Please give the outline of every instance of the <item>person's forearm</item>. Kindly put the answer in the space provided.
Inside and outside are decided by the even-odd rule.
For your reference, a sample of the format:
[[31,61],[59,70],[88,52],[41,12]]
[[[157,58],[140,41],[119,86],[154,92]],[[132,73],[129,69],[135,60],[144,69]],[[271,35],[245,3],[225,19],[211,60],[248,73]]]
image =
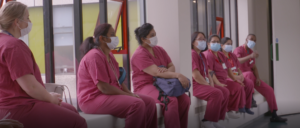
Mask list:
[[122,90],[128,93],[132,93],[123,82],[122,86]]
[[[36,85],[31,85],[28,90],[24,90],[28,95],[36,99],[47,102],[51,103],[53,98],[52,96],[43,86],[38,83],[34,84]],[[40,85],[37,85],[35,84],[39,84]]]
[[33,98],[37,99],[42,101],[49,102],[51,103],[53,99],[52,95],[40,84],[32,74],[28,74],[16,79],[16,80],[20,86],[27,94]]
[[174,72],[175,72],[175,66],[173,65],[167,68],[169,70],[167,71]]
[[254,74],[257,79],[260,79],[258,71],[256,67],[254,68],[252,68],[252,70]]
[[229,78],[230,78],[234,81],[236,81],[236,79],[231,70],[232,69],[228,69],[228,74]]
[[167,79],[172,78],[178,78],[179,73],[167,71],[168,72],[158,73],[157,72],[156,77],[167,78]]
[[213,78],[213,82],[217,85],[221,85],[221,84],[215,75],[213,75],[212,80]]
[[196,82],[202,85],[209,85],[209,84],[202,75],[199,75],[195,78],[194,78]]
[[107,95],[130,95],[130,93],[124,91],[119,89],[120,88],[118,88],[114,86],[110,85],[107,83],[101,82],[103,83],[98,83],[97,86],[99,90],[103,93]]
[[238,58],[238,59],[241,64],[245,63],[247,61],[252,58],[251,55],[248,55],[248,56],[240,58]]
[[211,76],[209,74],[208,76],[209,80],[209,84],[210,86],[214,86],[214,82]]

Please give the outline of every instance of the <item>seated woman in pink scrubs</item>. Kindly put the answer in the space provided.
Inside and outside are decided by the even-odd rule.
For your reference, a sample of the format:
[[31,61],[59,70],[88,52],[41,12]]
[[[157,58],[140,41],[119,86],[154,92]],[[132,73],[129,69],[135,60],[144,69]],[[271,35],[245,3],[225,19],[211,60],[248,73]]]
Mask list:
[[251,50],[252,49],[254,48],[256,40],[256,36],[253,34],[249,34],[246,39],[246,40],[245,44],[236,48],[233,53],[237,56],[239,61],[241,64],[240,68],[243,73],[244,77],[249,79],[253,81],[255,85],[254,88],[265,97],[268,103],[270,110],[272,114],[272,118],[269,120],[272,122],[283,122],[287,121],[287,119],[279,117],[276,112],[278,110],[274,92],[273,88],[268,85],[259,78],[258,70],[255,64],[255,58],[258,57],[258,53]]
[[[227,89],[230,93],[229,97],[228,110],[228,116],[231,118],[239,118],[239,116],[237,113],[239,110],[240,101],[242,96],[242,92],[244,88],[244,84],[240,81],[235,78],[230,68],[230,64],[227,60],[226,56],[221,52],[220,51],[221,48],[220,43],[220,39],[218,35],[211,35],[208,40],[208,50],[204,52],[208,65],[209,69],[210,69],[215,72],[216,78],[217,79],[213,79],[215,85],[222,87],[223,89]],[[229,76],[230,78],[227,77]]]
[[222,49],[221,50],[226,57],[228,61],[229,63],[230,61],[230,68],[232,71],[235,78],[235,79],[239,80],[244,83],[245,86],[243,91],[242,92],[242,97],[240,101],[241,101],[239,107],[239,112],[244,113],[246,112],[247,113],[251,115],[252,115],[255,113],[250,110],[251,107],[252,97],[254,86],[254,82],[249,79],[244,77],[239,67],[240,67],[240,63],[237,58],[235,54],[232,53],[232,41],[230,38],[226,37],[223,37],[221,41],[221,45]]
[[[206,59],[203,54],[202,51],[203,50],[207,47],[206,43],[206,39],[204,33],[200,32],[194,32],[192,35],[192,59],[193,81],[193,95],[198,98],[207,101],[207,105],[205,115],[203,120],[202,121],[202,128],[225,128],[223,127],[217,123],[220,120],[224,120],[227,109],[228,102],[229,98],[229,92],[227,89],[220,87],[222,86],[215,85],[210,74],[211,70],[208,68]],[[215,75],[212,76],[215,77]]]
[[61,102],[60,95],[56,93],[51,93],[47,92],[42,80],[39,68],[29,47],[21,40],[19,38],[28,34],[31,30],[32,24],[29,18],[29,13],[26,5],[19,2],[7,2],[0,10],[0,24],[2,32],[0,34],[0,75],[1,73],[0,82],[0,119],[4,118],[16,120],[23,124],[25,128],[88,128],[85,119],[80,116],[75,108],[68,104]]
[[135,94],[128,90],[124,83],[119,83],[118,79],[120,76],[118,63],[115,58],[110,49],[114,49],[119,45],[119,40],[116,36],[114,30],[110,24],[101,24],[95,28],[93,37],[89,37],[85,40],[81,46],[81,51],[84,56],[81,61],[79,65],[78,72],[78,80],[77,93],[79,105],[81,109],[84,113],[91,114],[109,114],[121,118],[126,118],[125,128],[156,128],[157,126],[156,105],[154,100],[150,97],[146,96],[142,94]]
[[[153,77],[170,78],[178,78],[184,87],[187,87],[189,83],[188,79],[184,75],[175,72],[175,68],[170,58],[166,52],[163,48],[157,45],[157,40],[156,33],[152,25],[147,23],[140,27],[135,30],[136,37],[140,45],[136,50],[131,59],[132,76],[134,91],[141,94],[147,95],[153,98],[156,103],[162,103],[158,100],[159,92],[153,84],[154,80]],[[190,103],[190,98],[185,94],[178,97],[169,97],[168,110],[163,112],[164,116],[164,123],[166,128],[187,128],[188,120],[188,114]],[[167,68],[158,68],[162,65]],[[170,47],[172,44],[170,42]],[[165,107],[163,103],[162,106]]]

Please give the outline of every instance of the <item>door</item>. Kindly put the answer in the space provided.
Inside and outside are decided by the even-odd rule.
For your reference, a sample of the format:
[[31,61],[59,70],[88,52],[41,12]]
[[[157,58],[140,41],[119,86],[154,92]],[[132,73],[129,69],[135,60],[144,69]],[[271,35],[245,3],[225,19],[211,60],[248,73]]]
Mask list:
[[300,48],[299,33],[300,27],[299,22],[300,24],[300,0],[272,0],[272,13],[273,35],[273,49],[274,79],[274,83],[275,95],[277,99],[278,109],[278,114],[283,115],[296,113],[300,113],[300,86],[299,82],[300,78]]

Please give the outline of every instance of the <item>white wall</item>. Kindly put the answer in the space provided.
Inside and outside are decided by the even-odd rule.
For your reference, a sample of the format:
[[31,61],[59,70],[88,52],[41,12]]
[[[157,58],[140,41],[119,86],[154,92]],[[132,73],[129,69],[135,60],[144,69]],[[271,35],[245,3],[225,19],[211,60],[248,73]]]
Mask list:
[[239,40],[239,46],[244,45],[246,38],[248,34],[255,34],[257,38],[256,47],[255,45],[254,51],[257,51],[259,54],[259,58],[256,59],[256,64],[258,68],[259,74],[261,79],[268,84],[272,83],[271,82],[271,77],[272,77],[270,73],[271,69],[270,56],[270,33],[269,24],[270,26],[269,15],[268,0],[238,0],[238,20],[239,34],[238,32]]
[[[192,79],[191,54],[191,49],[190,44],[191,36],[190,19],[191,21],[190,12],[190,0],[146,0],[146,8],[147,22],[153,24],[154,28],[157,33],[158,41],[158,45],[163,47],[167,52],[171,58],[176,68],[176,71],[181,73],[188,77],[191,81]],[[197,103],[197,99],[192,96],[191,101],[191,105],[189,113],[189,125],[188,127],[192,128],[199,127],[199,121],[195,112],[195,108]],[[190,90],[191,94],[193,92],[192,87]]]

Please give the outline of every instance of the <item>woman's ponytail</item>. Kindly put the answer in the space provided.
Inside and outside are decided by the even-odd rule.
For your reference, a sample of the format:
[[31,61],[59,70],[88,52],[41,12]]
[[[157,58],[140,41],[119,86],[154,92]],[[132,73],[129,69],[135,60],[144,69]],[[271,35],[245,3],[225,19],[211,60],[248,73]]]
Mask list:
[[94,38],[93,37],[89,37],[87,38],[86,38],[80,47],[80,49],[82,56],[83,56],[96,46],[96,44],[94,42]]

